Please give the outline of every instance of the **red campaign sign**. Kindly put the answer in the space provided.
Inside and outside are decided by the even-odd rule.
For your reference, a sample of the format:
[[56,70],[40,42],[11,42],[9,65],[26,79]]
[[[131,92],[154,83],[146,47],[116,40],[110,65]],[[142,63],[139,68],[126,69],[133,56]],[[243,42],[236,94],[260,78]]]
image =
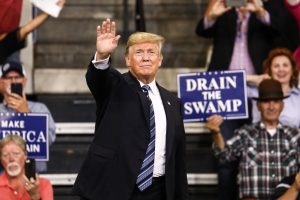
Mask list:
[[0,0],[0,34],[10,32],[14,30],[19,26],[22,8],[22,0]]

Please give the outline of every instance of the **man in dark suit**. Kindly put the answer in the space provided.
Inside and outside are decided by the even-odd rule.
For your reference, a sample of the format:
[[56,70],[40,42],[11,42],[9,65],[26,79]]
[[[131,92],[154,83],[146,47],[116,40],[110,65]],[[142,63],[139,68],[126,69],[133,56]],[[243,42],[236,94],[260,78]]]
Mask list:
[[86,79],[90,90],[96,101],[97,107],[97,115],[94,139],[89,149],[88,154],[80,170],[74,186],[73,191],[83,199],[94,200],[187,200],[187,182],[185,162],[185,135],[181,112],[181,104],[179,99],[156,82],[155,78],[163,59],[161,50],[165,38],[155,34],[142,32],[134,33],[129,37],[126,48],[125,59],[129,72],[122,74],[112,67],[109,58],[118,45],[119,35],[116,36],[116,24],[107,19],[97,29],[96,53],[88,68]]

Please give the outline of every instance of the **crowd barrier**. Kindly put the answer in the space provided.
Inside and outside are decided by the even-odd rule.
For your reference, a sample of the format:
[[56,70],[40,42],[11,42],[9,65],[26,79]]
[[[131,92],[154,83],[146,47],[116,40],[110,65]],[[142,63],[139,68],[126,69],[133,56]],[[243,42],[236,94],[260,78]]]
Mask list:
[[[94,123],[84,122],[81,123],[77,122],[72,122],[68,123],[65,122],[61,123],[56,123],[56,133],[57,135],[64,134],[68,134],[72,135],[77,134],[93,134],[94,132]],[[204,123],[196,122],[198,123],[192,122],[194,123],[184,123],[185,130],[186,134],[206,134],[210,132],[205,128],[205,124]]]

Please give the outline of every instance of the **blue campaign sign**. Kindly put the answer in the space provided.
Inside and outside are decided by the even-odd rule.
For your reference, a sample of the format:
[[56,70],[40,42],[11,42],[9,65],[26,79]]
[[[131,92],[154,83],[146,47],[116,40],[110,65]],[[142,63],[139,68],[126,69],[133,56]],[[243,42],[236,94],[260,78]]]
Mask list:
[[222,116],[226,119],[235,119],[248,118],[248,110],[246,86],[245,74],[245,70],[234,70],[230,71],[214,71],[197,73],[181,74],[177,74],[178,91],[178,95],[181,99],[183,104],[184,117],[184,121],[205,121],[210,115],[217,114]]
[[0,113],[0,140],[6,136],[10,134],[19,135],[26,141],[26,146],[29,158],[33,158],[37,160],[49,160],[49,155],[48,132],[48,115],[40,113]]

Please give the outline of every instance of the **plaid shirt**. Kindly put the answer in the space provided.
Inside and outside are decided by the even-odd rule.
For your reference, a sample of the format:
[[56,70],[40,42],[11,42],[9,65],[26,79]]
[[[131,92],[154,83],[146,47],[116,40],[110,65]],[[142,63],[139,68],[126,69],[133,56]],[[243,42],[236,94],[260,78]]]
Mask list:
[[240,197],[254,197],[258,199],[269,199],[273,193],[276,186],[282,178],[298,172],[300,150],[299,152],[300,139],[300,135],[297,129],[290,128],[281,124],[278,124],[275,135],[271,136],[267,131],[263,123],[260,122],[249,125],[245,125],[241,128],[236,130],[234,135],[231,139],[227,141],[224,150],[222,151],[214,145],[213,148],[216,156],[222,161],[228,161],[240,158],[239,171]]

